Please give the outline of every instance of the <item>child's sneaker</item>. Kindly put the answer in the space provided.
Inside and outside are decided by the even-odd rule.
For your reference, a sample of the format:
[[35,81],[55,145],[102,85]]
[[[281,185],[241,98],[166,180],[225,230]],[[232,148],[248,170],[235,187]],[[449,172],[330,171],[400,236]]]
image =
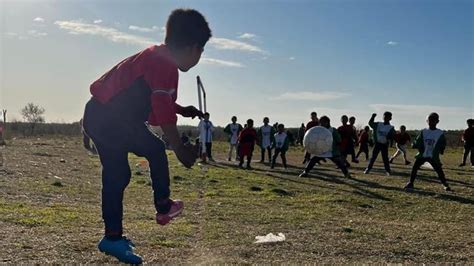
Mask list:
[[100,242],[99,241],[98,247],[99,251],[116,258],[120,261],[124,263],[131,264],[142,264],[142,258],[136,254],[133,253],[133,249],[134,245],[131,241],[124,237],[122,239],[113,241],[109,240],[104,236]]
[[365,169],[363,173],[365,174],[369,174],[370,172],[370,170],[369,169]]
[[464,163],[462,163],[457,166],[462,167],[463,167],[467,164]]
[[309,175],[305,172],[303,172],[298,176],[301,177],[306,177]]
[[386,176],[391,176],[391,172],[386,171]]
[[413,183],[410,183],[410,182],[406,184],[404,188],[405,190],[409,190],[414,189],[414,187]]
[[452,191],[452,190],[449,185],[445,184],[447,185],[443,185],[444,190],[447,191]]
[[172,201],[174,200],[169,200],[171,201],[171,205],[170,209],[167,214],[156,213],[156,222],[161,225],[165,225],[169,223],[172,219],[178,216],[182,212],[184,207],[184,203],[182,201],[178,200]]
[[351,174],[349,173],[348,173],[343,176],[346,178],[352,178]]

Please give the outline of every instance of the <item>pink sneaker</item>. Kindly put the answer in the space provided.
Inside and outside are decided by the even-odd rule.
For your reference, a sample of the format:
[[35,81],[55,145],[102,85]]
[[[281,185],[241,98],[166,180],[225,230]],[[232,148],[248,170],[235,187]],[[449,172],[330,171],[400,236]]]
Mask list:
[[161,225],[165,225],[169,223],[172,219],[176,217],[183,212],[184,204],[181,200],[176,200],[174,201],[170,199],[171,203],[171,207],[168,213],[164,214],[156,213],[156,219],[157,223]]

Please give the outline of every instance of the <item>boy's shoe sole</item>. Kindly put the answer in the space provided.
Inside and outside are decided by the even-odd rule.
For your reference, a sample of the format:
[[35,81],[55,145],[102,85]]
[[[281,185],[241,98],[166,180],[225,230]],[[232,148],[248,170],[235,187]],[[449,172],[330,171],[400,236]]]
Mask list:
[[443,187],[445,191],[452,191],[452,189],[448,186],[444,185]]

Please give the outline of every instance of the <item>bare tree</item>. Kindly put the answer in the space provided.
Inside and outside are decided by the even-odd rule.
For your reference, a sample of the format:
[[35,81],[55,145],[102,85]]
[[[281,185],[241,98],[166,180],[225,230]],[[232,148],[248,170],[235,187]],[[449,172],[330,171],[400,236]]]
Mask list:
[[22,110],[21,108],[21,113],[25,121],[31,124],[31,132],[33,135],[34,129],[37,123],[44,123],[45,119],[43,115],[45,113],[45,109],[39,106],[32,103],[28,103]]

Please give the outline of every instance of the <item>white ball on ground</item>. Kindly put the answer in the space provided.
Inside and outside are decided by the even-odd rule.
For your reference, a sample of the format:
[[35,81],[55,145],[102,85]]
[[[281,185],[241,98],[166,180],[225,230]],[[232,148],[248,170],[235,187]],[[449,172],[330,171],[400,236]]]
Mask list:
[[303,145],[306,151],[311,154],[316,156],[325,154],[332,150],[332,145],[333,141],[332,132],[326,128],[319,126],[317,126],[310,129],[305,133],[303,141]]

